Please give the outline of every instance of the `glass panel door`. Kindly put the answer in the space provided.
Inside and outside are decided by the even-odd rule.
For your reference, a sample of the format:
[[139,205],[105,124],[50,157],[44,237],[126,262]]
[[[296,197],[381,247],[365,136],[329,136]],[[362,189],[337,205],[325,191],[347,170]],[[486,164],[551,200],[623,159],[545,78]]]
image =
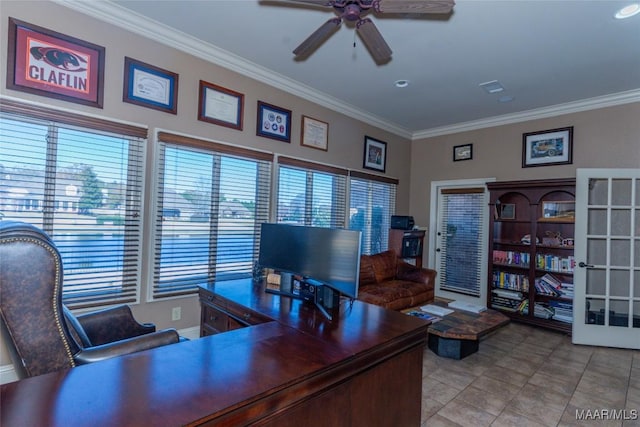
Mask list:
[[576,258],[578,265],[575,274],[575,301],[573,343],[640,349],[640,169],[577,169],[576,219]]

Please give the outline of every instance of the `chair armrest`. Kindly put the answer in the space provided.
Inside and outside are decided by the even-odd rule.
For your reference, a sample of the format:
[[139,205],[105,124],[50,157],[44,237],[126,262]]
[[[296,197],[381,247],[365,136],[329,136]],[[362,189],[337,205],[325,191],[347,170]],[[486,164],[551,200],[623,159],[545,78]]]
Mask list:
[[94,346],[113,342],[151,333],[156,331],[155,325],[150,323],[142,324],[136,321],[128,304],[118,306],[76,316],[80,324],[91,342]]
[[410,264],[403,261],[398,261],[397,277],[399,280],[403,280],[421,283],[434,286],[435,284],[435,278],[437,274],[435,270],[424,268],[420,268]]
[[180,337],[175,329],[166,329],[154,333],[135,337],[116,342],[96,346],[87,348],[80,351],[74,355],[74,360],[79,365],[96,362],[112,358],[175,343],[180,342]]

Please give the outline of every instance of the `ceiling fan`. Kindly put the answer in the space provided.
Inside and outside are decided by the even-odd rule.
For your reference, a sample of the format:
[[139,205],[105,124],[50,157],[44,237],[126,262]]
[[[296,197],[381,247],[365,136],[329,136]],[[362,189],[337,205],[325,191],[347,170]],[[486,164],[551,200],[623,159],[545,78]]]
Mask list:
[[384,64],[391,59],[392,51],[371,19],[365,17],[369,12],[384,13],[440,14],[450,13],[455,3],[454,0],[278,0],[284,3],[304,4],[332,8],[338,16],[330,19],[321,26],[297,47],[292,51],[298,60],[306,58],[314,51],[331,35],[336,31],[343,20],[355,23],[356,31],[377,64]]

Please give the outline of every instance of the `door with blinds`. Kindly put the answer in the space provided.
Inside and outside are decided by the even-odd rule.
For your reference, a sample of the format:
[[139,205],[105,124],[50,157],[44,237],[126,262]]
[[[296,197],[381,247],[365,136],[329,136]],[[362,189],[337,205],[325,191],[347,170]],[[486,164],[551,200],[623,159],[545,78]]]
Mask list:
[[473,186],[459,186],[445,185],[437,187],[437,216],[435,238],[432,247],[435,251],[434,264],[438,272],[437,281],[436,296],[463,301],[485,306],[487,257],[485,248],[487,244],[487,205],[488,201],[486,189],[483,182],[480,187],[477,183]]
[[575,290],[574,304],[573,343],[640,349],[640,169],[578,169],[576,183],[575,256],[577,264],[574,275]]

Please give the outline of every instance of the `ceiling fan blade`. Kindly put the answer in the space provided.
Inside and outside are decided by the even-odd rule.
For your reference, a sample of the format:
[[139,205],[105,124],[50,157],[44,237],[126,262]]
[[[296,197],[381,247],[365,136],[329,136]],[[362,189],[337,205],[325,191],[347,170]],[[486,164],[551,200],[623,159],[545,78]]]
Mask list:
[[297,47],[293,51],[293,52],[297,59],[303,58],[307,56],[320,46],[327,38],[335,32],[341,23],[341,19],[336,17],[328,20]]
[[309,4],[319,6],[333,6],[334,1],[330,0],[272,0],[270,1],[274,1],[278,3],[288,3]]
[[374,10],[383,13],[441,13],[443,14],[450,13],[455,4],[455,0],[374,0],[373,5]]
[[358,34],[374,59],[377,64],[382,64],[387,62],[391,59],[392,51],[373,22],[368,18],[358,21],[356,28]]

